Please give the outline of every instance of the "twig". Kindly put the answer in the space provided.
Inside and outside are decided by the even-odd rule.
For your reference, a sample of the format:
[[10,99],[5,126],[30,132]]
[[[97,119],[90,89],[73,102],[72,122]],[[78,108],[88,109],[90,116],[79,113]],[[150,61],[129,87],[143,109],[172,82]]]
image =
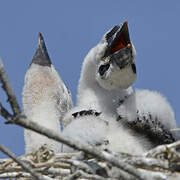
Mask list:
[[0,115],[2,116],[9,121],[12,120],[13,117],[2,105],[0,101]]
[[63,152],[61,153],[56,154],[56,158],[57,160],[62,158],[67,159],[69,159],[73,157],[74,158],[78,160],[80,159],[84,159],[84,154],[81,150],[80,152],[64,153]]
[[158,159],[156,159],[153,157],[147,157],[143,155],[141,156],[135,156],[130,154],[122,153],[117,153],[114,155],[118,158],[122,159],[123,161],[136,167],[139,168],[145,169],[152,170],[155,168],[161,168],[159,169],[169,170],[169,167],[167,163],[162,160]]
[[180,141],[178,141],[176,142],[171,144],[165,145],[161,145],[155,148],[154,148],[146,153],[145,156],[148,157],[155,157],[159,154],[166,152],[167,149],[171,149],[175,148],[173,149],[180,148]]
[[175,129],[170,129],[171,132],[175,132],[180,131],[180,128],[173,128]]
[[20,107],[18,103],[15,95],[12,88],[9,80],[4,67],[2,60],[0,58],[0,82],[2,83],[2,87],[6,93],[8,98],[8,102],[9,102],[13,111],[14,115],[17,115],[21,113]]
[[77,171],[73,174],[69,176],[66,178],[64,179],[67,180],[74,180],[81,177],[82,178],[90,179],[95,180],[107,180],[107,179],[100,176],[86,173],[84,172],[85,171],[79,170]]
[[87,172],[88,173],[93,173],[93,171],[88,165],[81,161],[70,159],[61,159],[61,162],[68,163],[78,168],[79,169],[81,169]]
[[76,172],[72,174],[65,178],[65,180],[74,180],[80,177],[81,175],[82,174],[78,171],[76,171]]
[[24,177],[28,178],[32,176],[28,173],[24,172],[10,172],[6,173],[0,174],[0,179],[6,179],[17,178]]
[[41,175],[40,175],[30,168],[23,162],[20,160],[11,152],[5,147],[2,145],[0,145],[0,151],[1,151],[11,158],[18,164],[27,172],[31,174],[35,179],[40,180],[52,180],[52,179],[48,177],[44,177]]

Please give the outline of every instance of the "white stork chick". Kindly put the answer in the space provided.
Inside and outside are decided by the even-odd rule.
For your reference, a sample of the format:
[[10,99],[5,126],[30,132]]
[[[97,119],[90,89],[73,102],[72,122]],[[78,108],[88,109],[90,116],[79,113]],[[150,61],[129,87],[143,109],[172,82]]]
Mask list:
[[[37,123],[58,133],[60,132],[60,122],[62,126],[62,119],[64,115],[72,106],[72,99],[70,93],[66,87],[52,64],[47,51],[44,40],[41,33],[39,33],[38,47],[27,72],[25,76],[25,82],[23,90],[23,104],[24,112],[27,117],[28,121],[32,121]],[[44,136],[31,131],[25,129],[24,135],[25,137],[25,152],[30,153],[36,150],[41,146],[45,144],[56,153],[61,151],[61,145],[58,143]]]
[[[120,151],[130,153],[134,150],[135,154],[140,148],[143,151],[147,150],[155,145],[160,144],[173,142],[174,138],[169,130],[173,127],[176,127],[176,123],[173,110],[164,98],[158,93],[151,91],[140,91],[134,92],[131,86],[135,81],[137,76],[136,69],[135,58],[136,52],[134,46],[130,40],[127,22],[125,22],[122,27],[116,26],[103,36],[102,40],[93,48],[90,51],[84,60],[83,64],[78,88],[77,107],[68,113],[64,118],[73,121],[63,133],[72,137],[82,137],[78,140],[89,142],[88,137],[86,137],[86,132],[91,131],[89,127],[95,127],[94,133],[95,133],[93,141],[99,140],[98,133],[95,132],[102,132],[100,138],[109,142],[108,149],[115,151]],[[97,122],[99,118],[108,122],[108,129],[101,130]],[[93,111],[97,113],[101,113],[98,118],[93,113],[89,114],[88,111]],[[74,118],[73,114],[75,114],[79,118]],[[144,114],[148,114],[147,118],[144,118]],[[167,118],[163,120],[165,113]],[[90,121],[93,125],[88,125]],[[83,125],[83,129],[79,128]]]
[[[108,148],[109,150],[125,152],[135,154],[139,154],[145,151],[147,144],[141,145],[143,138],[136,138],[131,131],[115,121],[118,115],[116,110],[119,106],[119,101],[127,97],[134,92],[130,86],[136,81],[136,69],[134,61],[135,54],[135,50],[129,39],[127,23],[124,23],[123,27],[116,26],[104,36],[100,43],[91,50],[86,57],[83,63],[78,89],[78,106],[67,113],[65,117],[66,121],[73,121],[65,129],[63,133],[75,139],[87,144],[98,146],[101,148]],[[66,147],[64,151],[69,151]],[[119,51],[118,48],[124,48]]]

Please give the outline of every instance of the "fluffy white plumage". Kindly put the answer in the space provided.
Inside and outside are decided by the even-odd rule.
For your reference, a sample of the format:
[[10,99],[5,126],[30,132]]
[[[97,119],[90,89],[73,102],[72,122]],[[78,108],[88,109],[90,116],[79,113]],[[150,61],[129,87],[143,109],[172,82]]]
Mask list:
[[[70,138],[92,146],[96,146],[100,150],[107,149],[114,152],[119,152],[130,153],[136,155],[144,153],[146,149],[150,147],[150,143],[146,142],[145,141],[143,137],[141,138],[136,138],[131,131],[131,130],[124,129],[124,127],[120,124],[114,121],[114,119],[108,116],[103,117],[103,116],[85,115],[87,116],[78,117],[75,119],[68,125],[67,126],[63,132],[63,135]],[[72,152],[75,151],[71,148],[67,146],[63,145],[63,152]],[[104,121],[104,118],[109,120],[109,122]],[[144,143],[143,145],[141,144]]]
[[154,91],[147,90],[143,89],[145,90],[137,90],[129,97],[127,99],[117,110],[118,114],[125,118],[129,121],[134,121],[137,116],[143,117],[144,116],[148,118],[150,113],[151,115],[153,120],[157,119],[169,130],[177,127],[177,124],[175,118],[174,112],[172,108],[166,98],[158,92]]
[[[42,35],[40,33],[39,37],[39,41],[38,48],[34,56],[31,64],[25,76],[25,82],[23,90],[23,104],[24,112],[27,117],[28,121],[33,121],[37,123],[58,133],[60,132],[60,124],[64,115],[72,106],[71,94],[69,92],[56,71],[49,58]],[[58,143],[46,137],[25,129],[25,148],[26,154],[38,149],[41,146],[45,144],[55,152],[61,152],[61,145]]]
[[[128,32],[127,23],[124,23],[122,28],[115,26],[112,30],[105,34],[103,38],[97,46],[90,50],[83,63],[78,89],[77,107],[68,113],[65,117],[66,120],[73,121],[66,128],[63,133],[73,138],[77,138],[80,141],[95,145],[99,141],[103,149],[103,139],[105,139],[107,143],[106,148],[115,151],[119,151],[128,153],[137,154],[144,152],[152,146],[151,142],[143,135],[142,136],[123,125],[124,120],[127,121],[135,121],[139,118],[138,116],[150,115],[153,118],[149,121],[154,121],[154,119],[164,126],[168,131],[172,128],[176,128],[176,122],[174,118],[174,113],[171,107],[164,97],[158,93],[146,90],[138,90],[134,92],[131,87],[136,79],[136,69],[134,60],[136,52],[134,47],[130,41]],[[103,113],[97,117],[93,115],[86,115],[86,113],[75,119],[72,115],[73,113],[92,110]],[[120,116],[123,120],[116,122],[117,116]],[[101,125],[104,121],[108,121],[108,126]],[[123,48],[118,48],[122,47],[124,42],[127,42]],[[65,151],[69,151],[69,149],[65,147]]]
[[109,131],[105,132],[107,133],[107,137],[106,138],[108,139],[109,143],[106,148],[114,152],[118,152],[129,153],[135,155],[141,155],[145,152],[151,147],[151,143],[144,138],[146,137],[140,136],[137,137],[130,129],[126,129],[123,125],[119,123],[114,121],[114,119],[112,119],[112,120],[109,124]]
[[[89,144],[90,145],[95,146],[99,144],[104,142],[106,139],[104,135],[107,132],[108,128],[108,127],[105,121],[104,122],[101,118],[92,116],[93,115],[91,115],[87,116],[77,117],[77,119],[75,119],[68,125],[67,126],[63,132],[63,135],[72,138],[77,141],[79,141],[85,144]],[[63,152],[70,152],[74,151],[74,150],[67,146],[63,145]]]

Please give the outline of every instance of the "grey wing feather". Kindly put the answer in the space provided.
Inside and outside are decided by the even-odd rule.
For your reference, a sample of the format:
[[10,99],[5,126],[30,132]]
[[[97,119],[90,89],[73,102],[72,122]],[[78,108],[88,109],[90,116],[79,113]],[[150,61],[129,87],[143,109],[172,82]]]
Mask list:
[[62,84],[61,85],[61,91],[58,92],[57,97],[58,110],[59,110],[61,115],[60,120],[59,118],[61,124],[61,128],[67,125],[67,123],[70,123],[65,121],[64,120],[64,115],[73,107],[72,96],[70,90],[66,87],[64,83]]
[[[172,133],[156,118],[153,121],[151,114],[149,114],[149,117],[136,115],[138,116],[137,117],[136,120],[132,121],[123,121],[123,124],[124,126],[129,128],[138,135],[140,136],[144,136],[146,138],[151,142],[152,146],[162,145],[163,144],[167,144],[175,142],[175,138],[174,138]],[[119,118],[121,118],[120,116]]]

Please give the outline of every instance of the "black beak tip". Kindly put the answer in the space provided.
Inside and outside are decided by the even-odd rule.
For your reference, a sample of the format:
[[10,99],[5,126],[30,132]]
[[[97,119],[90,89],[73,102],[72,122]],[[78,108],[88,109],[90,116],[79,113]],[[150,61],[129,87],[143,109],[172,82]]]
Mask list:
[[127,20],[123,23],[122,24],[121,29],[128,29],[128,21]]
[[46,48],[45,42],[43,36],[41,32],[39,32],[38,35],[38,46],[33,58],[31,64],[33,63],[36,64],[43,66],[51,66],[51,64],[52,64],[48,54],[48,52]]
[[128,25],[128,21],[127,20],[123,23],[126,25]]
[[126,41],[129,41],[126,43],[130,43],[129,31],[128,26],[128,21],[125,21],[122,26],[120,30],[120,34],[121,34],[125,37]]
[[128,46],[130,44],[131,44],[129,33],[128,25],[128,21],[125,21],[121,27],[120,29],[119,27],[119,29],[116,33],[113,39],[113,41],[111,45],[111,46],[115,46],[113,45],[117,44],[117,42],[121,41],[122,38],[123,40],[125,45]]
[[39,32],[38,35],[38,36],[41,40],[43,37],[41,32]]
[[38,35],[38,46],[47,51],[46,48],[45,42],[43,36],[41,32],[39,32]]

